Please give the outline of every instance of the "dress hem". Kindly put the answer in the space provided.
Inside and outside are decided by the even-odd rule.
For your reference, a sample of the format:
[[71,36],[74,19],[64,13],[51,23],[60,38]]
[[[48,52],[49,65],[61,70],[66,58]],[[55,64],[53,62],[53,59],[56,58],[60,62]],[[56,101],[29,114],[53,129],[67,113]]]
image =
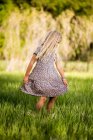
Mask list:
[[24,93],[34,96],[43,97],[41,96],[50,97],[60,96],[66,94],[68,90],[67,89],[62,92],[58,94],[51,95],[47,94],[46,96],[46,94],[40,95],[42,94],[37,94],[29,92],[28,92],[21,87],[20,90]]

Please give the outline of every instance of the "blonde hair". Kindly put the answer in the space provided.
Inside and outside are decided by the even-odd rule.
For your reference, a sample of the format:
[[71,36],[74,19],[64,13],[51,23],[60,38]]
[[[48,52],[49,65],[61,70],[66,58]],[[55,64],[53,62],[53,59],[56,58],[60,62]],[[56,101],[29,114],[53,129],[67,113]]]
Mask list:
[[45,38],[43,42],[40,43],[39,47],[39,51],[37,55],[37,59],[38,57],[39,59],[44,56],[53,51],[58,44],[62,39],[62,37],[60,33],[56,31],[52,31],[48,32],[48,33]]

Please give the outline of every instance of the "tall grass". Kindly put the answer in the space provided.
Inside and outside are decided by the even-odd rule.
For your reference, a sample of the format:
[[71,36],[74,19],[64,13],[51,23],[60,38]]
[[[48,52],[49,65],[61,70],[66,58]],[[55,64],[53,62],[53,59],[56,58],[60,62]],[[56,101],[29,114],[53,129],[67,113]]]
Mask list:
[[47,113],[46,108],[46,104],[45,106],[40,112],[36,111],[35,107],[35,103],[37,102],[39,98],[34,96],[27,95],[19,90],[19,88],[22,82],[23,77],[23,73],[13,73],[1,72],[0,75],[0,140],[7,140],[5,139],[14,140],[31,140],[35,139],[36,140],[69,140],[92,140],[93,138],[93,75],[87,74],[88,73],[83,74],[77,73],[67,73],[67,78],[69,86],[69,89],[67,93],[62,96],[59,96],[56,102],[54,107],[49,114]]

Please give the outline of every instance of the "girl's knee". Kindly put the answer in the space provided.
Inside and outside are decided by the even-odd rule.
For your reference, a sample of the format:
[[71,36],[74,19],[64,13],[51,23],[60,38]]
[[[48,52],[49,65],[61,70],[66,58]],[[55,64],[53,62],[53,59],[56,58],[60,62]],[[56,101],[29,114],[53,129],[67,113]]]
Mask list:
[[40,100],[45,101],[46,101],[47,97],[41,97]]

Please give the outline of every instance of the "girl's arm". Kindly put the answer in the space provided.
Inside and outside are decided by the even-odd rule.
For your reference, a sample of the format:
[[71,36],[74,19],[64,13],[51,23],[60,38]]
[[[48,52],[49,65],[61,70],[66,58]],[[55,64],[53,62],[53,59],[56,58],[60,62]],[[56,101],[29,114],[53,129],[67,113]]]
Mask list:
[[28,80],[29,75],[34,63],[37,61],[36,55],[34,53],[29,63],[25,74],[24,79],[23,80],[25,84]]
[[61,66],[58,61],[55,62],[56,66],[56,67],[58,71],[62,77],[63,79],[64,77],[64,72]]
[[67,84],[67,82],[64,75],[64,71],[63,71],[62,67],[56,59],[55,64],[57,69],[61,76],[63,80],[63,82],[66,86]]

